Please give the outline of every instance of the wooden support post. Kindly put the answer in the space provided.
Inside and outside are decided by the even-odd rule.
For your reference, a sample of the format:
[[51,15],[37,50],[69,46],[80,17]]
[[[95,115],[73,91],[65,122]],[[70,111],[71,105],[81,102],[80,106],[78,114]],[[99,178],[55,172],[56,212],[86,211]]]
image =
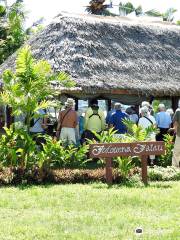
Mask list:
[[172,108],[174,112],[175,112],[178,107],[179,98],[177,97],[172,97]]
[[112,170],[112,158],[106,158],[106,180],[107,184],[111,185],[113,181]]
[[141,160],[142,174],[142,180],[144,184],[147,184],[148,183],[147,174],[147,160],[148,156],[143,156],[145,155],[141,156]]
[[107,102],[108,107],[108,111],[112,110],[111,109],[111,100],[108,99]]
[[79,99],[75,98],[75,111],[78,111],[79,106],[78,105],[78,100]]
[[6,126],[9,128],[13,121],[12,114],[11,116],[12,110],[8,105],[6,108]]

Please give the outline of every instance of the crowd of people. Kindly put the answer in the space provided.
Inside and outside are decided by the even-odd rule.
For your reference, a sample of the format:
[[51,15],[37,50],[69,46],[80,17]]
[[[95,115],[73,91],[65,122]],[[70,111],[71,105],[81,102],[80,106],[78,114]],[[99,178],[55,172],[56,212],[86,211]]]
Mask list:
[[[96,99],[91,100],[90,105],[84,113],[82,111],[76,112],[74,106],[75,108],[75,102],[72,98],[68,98],[63,109],[59,113],[56,135],[56,137],[67,143],[80,144],[86,143],[87,139],[93,139],[97,140],[95,133],[99,134],[106,129],[113,128],[116,130],[116,136],[121,137],[127,132],[127,128],[123,122],[124,119],[130,119],[131,121],[145,129],[151,126],[157,127],[159,130],[159,134],[152,133],[150,137],[150,141],[163,141],[165,135],[171,131],[176,135],[174,146],[174,150],[172,162],[173,166],[179,167],[180,161],[180,109],[179,107],[174,114],[172,109],[166,109],[165,105],[161,103],[158,107],[158,111],[156,114],[149,102],[142,102],[141,107],[138,114],[136,110],[135,106],[128,107],[125,111],[124,109],[123,111],[121,103],[117,102],[112,102],[111,110],[107,113],[106,118],[103,110],[98,106],[98,100]],[[156,156],[150,156],[152,164]],[[43,131],[44,128],[40,129]]]

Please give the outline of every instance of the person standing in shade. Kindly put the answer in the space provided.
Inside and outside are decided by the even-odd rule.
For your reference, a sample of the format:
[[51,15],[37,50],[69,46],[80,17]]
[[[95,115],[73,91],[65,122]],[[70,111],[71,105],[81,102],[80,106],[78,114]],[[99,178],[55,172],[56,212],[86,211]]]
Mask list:
[[171,126],[173,129],[173,120],[174,112],[172,108],[167,109],[166,111],[170,116],[172,121]]
[[154,111],[150,103],[146,101],[144,101],[141,103],[141,107],[147,107],[148,109],[148,114],[154,116]]
[[110,125],[109,124],[110,118],[113,113],[115,112],[114,105],[116,103],[112,102],[111,103],[111,110],[107,112],[106,120],[106,124]]
[[[44,136],[43,136],[46,132],[48,122],[47,119],[45,111],[43,109],[39,109],[37,112],[38,115],[39,113],[39,117],[36,118],[31,120],[30,125],[31,125],[30,129],[30,133],[33,137],[33,138],[36,142],[36,143],[40,148],[40,149],[42,148],[42,144],[46,142]],[[17,124],[14,126],[18,128],[18,126],[20,124]],[[22,119],[25,117],[21,116],[21,120]],[[19,127],[23,127],[21,124]],[[41,134],[41,136],[37,136],[40,134]]]
[[174,118],[173,116],[174,129],[176,133],[176,138],[174,146],[173,155],[172,162],[172,166],[179,167],[180,167],[180,108],[178,108],[175,113]]
[[91,100],[90,106],[87,110],[85,114],[84,125],[84,129],[85,129],[84,133],[82,137],[84,139],[83,142],[85,142],[85,139],[97,139],[93,132],[100,133],[105,129],[105,118],[104,113],[100,108],[99,110],[98,101],[97,99],[92,99],[94,100]]
[[130,108],[129,106],[126,110],[127,115],[128,114],[130,120],[136,124],[138,123],[139,118],[136,112],[134,107],[132,105]]
[[[33,120],[31,124],[30,131],[31,134],[44,134],[45,132],[46,127],[47,129],[47,117],[45,117],[46,115],[45,111],[43,109],[39,109],[37,113],[37,114],[41,115],[35,119],[31,119]],[[23,118],[23,116],[20,117]]]
[[110,123],[110,127],[115,129],[118,132],[115,134],[123,134],[127,132],[127,129],[124,123],[123,124],[123,120],[127,118],[128,120],[129,116],[124,112],[123,113],[121,109],[122,107],[120,103],[115,103],[115,112],[111,115],[109,123]]
[[168,131],[171,126],[172,121],[171,117],[166,111],[165,105],[163,104],[159,104],[159,107],[158,105],[159,112],[157,113],[155,119],[156,117],[156,121],[157,127],[158,127],[160,132],[157,134],[156,139],[158,141],[163,141],[164,137],[164,135],[168,133]]
[[[148,107],[145,106],[140,109],[140,112],[141,116],[138,123],[138,126],[140,126],[144,129],[145,129],[152,126],[156,126],[156,122],[154,117],[153,116],[149,114],[149,110]],[[154,165],[155,155],[150,155],[149,157],[150,161],[150,165]],[[155,133],[152,133],[149,140],[151,141],[155,141],[156,139],[156,137]]]
[[77,126],[78,122],[78,117],[76,112],[74,109],[75,102],[72,98],[68,98],[65,104],[65,109],[59,112],[58,123],[56,136],[59,137],[60,137],[61,140],[69,144],[76,144],[76,141],[75,130]]

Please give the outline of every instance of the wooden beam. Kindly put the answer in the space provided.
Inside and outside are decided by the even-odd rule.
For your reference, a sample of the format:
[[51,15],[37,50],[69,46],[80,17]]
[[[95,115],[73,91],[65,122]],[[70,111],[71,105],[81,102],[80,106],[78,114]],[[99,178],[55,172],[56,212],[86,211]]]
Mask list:
[[125,94],[132,95],[128,90],[122,89],[113,89],[112,91],[111,89],[111,94],[118,94],[122,95]]

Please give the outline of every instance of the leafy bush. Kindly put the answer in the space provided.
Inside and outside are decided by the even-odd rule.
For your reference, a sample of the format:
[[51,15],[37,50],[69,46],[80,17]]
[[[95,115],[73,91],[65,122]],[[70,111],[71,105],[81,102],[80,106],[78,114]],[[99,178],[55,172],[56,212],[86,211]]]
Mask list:
[[101,168],[92,170],[72,169],[65,169],[53,170],[49,172],[48,178],[50,182],[61,183],[82,183],[95,181],[99,181],[106,182],[104,168]]
[[36,160],[36,154],[37,150],[36,145],[32,138],[27,132],[27,131],[23,129],[20,129],[14,130],[13,127],[12,125],[10,129],[6,128],[5,129],[6,134],[1,136],[0,141],[0,159],[2,166],[9,167],[19,167],[23,169],[32,167],[34,163]]
[[118,169],[120,173],[123,178],[123,179],[127,179],[129,175],[131,170],[135,167],[134,163],[132,161],[132,157],[117,157],[116,161],[118,164]]
[[131,142],[144,141],[148,141],[151,137],[152,133],[158,133],[158,129],[154,126],[152,125],[145,129],[140,126],[136,125],[135,123],[128,119],[124,119],[123,122],[126,126],[128,131],[124,136],[123,140],[126,142]]
[[166,152],[165,155],[162,155],[158,157],[158,165],[165,167],[170,166],[172,162],[173,149],[174,147],[173,140],[173,136],[171,136],[168,134],[166,134],[164,138]]
[[148,171],[148,176],[151,181],[167,181],[176,180],[180,180],[180,169],[175,167],[168,167],[166,168],[158,166],[153,167],[155,168],[149,168]]
[[[108,129],[107,131],[103,131],[99,134],[95,132],[93,132],[96,137],[98,140],[98,142],[103,143],[111,143],[120,141],[120,139],[115,136],[115,135],[117,131],[112,128]],[[94,140],[88,140],[88,142],[89,144],[97,142]]]
[[5,185],[9,184],[13,181],[14,175],[14,173],[12,172],[10,168],[1,168],[0,171],[0,185]]
[[46,142],[47,143],[43,144],[43,148],[41,152],[40,151],[37,157],[38,159],[38,166],[41,168],[54,168],[77,167],[81,167],[83,164],[85,160],[87,151],[88,151],[88,146],[86,145],[82,146],[78,148],[73,145],[70,145],[66,147],[65,148],[62,141],[58,141],[49,136],[45,136]]

